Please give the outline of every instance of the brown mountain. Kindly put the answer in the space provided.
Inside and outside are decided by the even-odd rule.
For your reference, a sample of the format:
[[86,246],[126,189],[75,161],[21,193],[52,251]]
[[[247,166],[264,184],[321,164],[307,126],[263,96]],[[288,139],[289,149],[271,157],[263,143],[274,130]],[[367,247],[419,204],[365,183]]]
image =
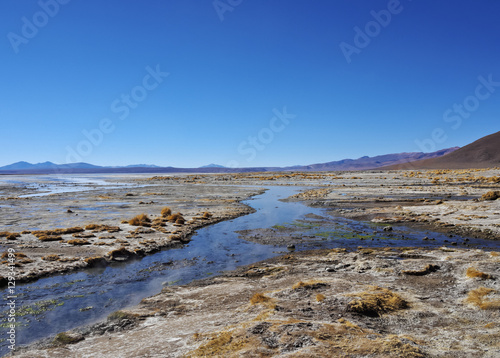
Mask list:
[[458,149],[460,147],[453,147],[430,153],[415,152],[407,153],[398,153],[381,155],[372,157],[366,156],[356,159],[346,159],[324,163],[315,164],[304,166],[287,167],[283,169],[322,171],[362,170],[375,169],[385,166],[406,163],[423,159],[436,158],[452,152]]
[[500,131],[482,138],[453,152],[441,157],[416,161],[409,163],[388,166],[380,169],[456,169],[485,168],[500,167]]

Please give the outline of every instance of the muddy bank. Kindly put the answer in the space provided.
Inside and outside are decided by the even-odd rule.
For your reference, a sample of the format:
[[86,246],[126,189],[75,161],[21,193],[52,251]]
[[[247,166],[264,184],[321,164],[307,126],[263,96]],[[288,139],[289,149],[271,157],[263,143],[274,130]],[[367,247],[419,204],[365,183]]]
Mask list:
[[[222,186],[164,185],[138,185],[135,178],[121,177],[117,185],[90,185],[82,190],[43,195],[45,187],[35,188],[28,185],[3,187],[0,202],[2,213],[0,220],[0,242],[2,249],[0,271],[0,284],[4,285],[13,265],[17,283],[26,282],[59,273],[94,267],[101,267],[113,262],[120,262],[144,256],[165,249],[178,247],[188,242],[192,234],[199,228],[250,213],[255,210],[239,202],[262,192],[264,189]],[[143,220],[133,220],[143,214]],[[82,189],[75,184],[73,190]],[[18,193],[27,196],[11,196]]]
[[377,249],[363,248],[355,251],[324,250],[295,253],[240,268],[215,278],[197,281],[185,286],[165,288],[160,294],[143,300],[139,306],[112,314],[106,322],[60,335],[56,339],[39,343],[28,351],[18,352],[17,357],[183,357],[259,357],[329,357],[347,354],[352,357],[376,356],[399,357],[495,357],[500,354],[500,306],[499,255],[494,252],[443,248],[431,250],[415,249]]

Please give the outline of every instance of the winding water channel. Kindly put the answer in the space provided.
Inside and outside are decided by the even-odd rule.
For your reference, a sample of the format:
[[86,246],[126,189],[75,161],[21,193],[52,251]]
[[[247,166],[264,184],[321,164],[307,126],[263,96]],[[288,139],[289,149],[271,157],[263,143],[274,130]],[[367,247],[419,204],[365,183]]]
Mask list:
[[[17,345],[22,345],[80,326],[92,323],[103,319],[112,312],[139,303],[141,299],[158,293],[164,285],[186,284],[190,281],[214,275],[221,271],[229,270],[287,252],[286,246],[270,246],[243,241],[235,231],[272,227],[277,224],[292,223],[302,219],[308,214],[325,215],[323,209],[311,208],[299,203],[279,201],[304,188],[278,186],[244,202],[257,210],[255,213],[220,223],[198,230],[190,243],[181,248],[162,251],[135,261],[114,265],[101,269],[89,270],[47,278],[17,287]],[[360,239],[347,238],[323,233],[331,232],[328,228],[312,226],[307,228],[309,237],[317,235],[317,239],[309,240],[302,245],[297,245],[297,250],[316,248],[371,246],[442,246],[448,236],[433,233],[434,242],[422,241],[422,237],[430,233],[406,229],[404,237],[393,236],[391,240],[381,240],[377,236],[369,243]],[[345,231],[372,231],[377,229],[368,224],[343,219],[331,218],[332,226],[343,227]],[[6,337],[6,310],[0,313],[3,335],[0,345],[0,356],[8,352]],[[474,239],[474,246],[498,249],[497,242]],[[7,292],[3,291],[2,298],[6,300]],[[382,239],[383,230],[378,228]],[[463,238],[453,239],[462,242]]]

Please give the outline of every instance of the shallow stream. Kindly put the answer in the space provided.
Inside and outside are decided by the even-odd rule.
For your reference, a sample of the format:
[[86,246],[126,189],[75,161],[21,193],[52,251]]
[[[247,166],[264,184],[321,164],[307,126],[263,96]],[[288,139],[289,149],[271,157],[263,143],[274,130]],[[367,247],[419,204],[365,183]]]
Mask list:
[[[295,245],[297,250],[320,248],[371,246],[441,246],[451,239],[444,235],[432,233],[433,241],[421,241],[431,233],[396,227],[389,236],[382,227],[339,218],[327,218],[322,209],[308,207],[300,203],[279,201],[302,189],[295,187],[274,186],[264,193],[244,202],[257,210],[255,213],[220,223],[198,230],[190,243],[181,248],[162,251],[135,261],[113,265],[109,267],[50,277],[16,287],[17,346],[54,335],[60,332],[101,320],[114,311],[139,303],[142,298],[159,293],[164,285],[186,284],[193,280],[209,277],[223,271],[269,258],[288,251],[286,245],[263,245],[242,240],[236,231],[272,228],[277,231],[284,227],[293,226],[298,227],[300,234],[309,238]],[[1,331],[0,356],[8,353],[6,303],[0,314]],[[475,246],[498,249],[498,242],[472,239]],[[314,215],[322,216],[321,225],[315,224]],[[452,241],[457,241],[459,246],[465,239],[455,237]],[[4,289],[1,296],[7,303],[7,293]],[[367,235],[358,233],[372,233]]]

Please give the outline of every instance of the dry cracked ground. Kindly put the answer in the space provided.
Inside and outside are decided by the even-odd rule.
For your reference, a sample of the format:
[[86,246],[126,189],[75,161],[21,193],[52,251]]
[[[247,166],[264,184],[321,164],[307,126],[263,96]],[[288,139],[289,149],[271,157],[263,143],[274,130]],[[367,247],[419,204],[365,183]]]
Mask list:
[[[364,248],[357,251],[329,250],[289,254],[184,286],[167,287],[160,294],[146,299],[138,306],[112,314],[106,322],[58,335],[15,354],[22,357],[337,357],[500,357],[500,311],[499,254],[494,252],[444,248],[437,249],[401,248]],[[256,173],[155,177],[143,181],[144,187],[133,189],[126,215],[121,212],[108,220],[99,221],[97,214],[89,223],[115,225],[128,234],[135,228],[117,221],[144,212],[161,217],[161,207],[168,206],[183,213],[189,223],[207,211],[224,220],[222,213],[237,211],[230,215],[241,215],[246,209],[238,201],[259,190],[247,188],[236,195],[231,185],[287,185],[308,186],[307,190],[286,200],[301,201],[308,205],[326,208],[330,215],[377,222],[425,225],[435,230],[495,240],[500,233],[500,169],[483,170],[308,173]],[[7,245],[26,245],[25,250],[31,250],[27,241],[40,245],[31,232],[3,242]],[[216,185],[222,196],[198,195],[207,190],[207,184]],[[148,186],[162,189],[165,196],[145,194],[153,191]],[[130,248],[131,244],[117,241],[114,250]],[[175,223],[164,222],[168,231],[179,230]],[[72,253],[84,267],[86,256]],[[120,202],[127,198],[124,191],[117,195]],[[16,226],[22,228],[26,220],[22,216]],[[56,248],[68,245],[64,236]],[[72,210],[68,204],[59,205],[60,210]],[[159,239],[151,235],[151,245]],[[61,211],[51,218],[62,217]]]

